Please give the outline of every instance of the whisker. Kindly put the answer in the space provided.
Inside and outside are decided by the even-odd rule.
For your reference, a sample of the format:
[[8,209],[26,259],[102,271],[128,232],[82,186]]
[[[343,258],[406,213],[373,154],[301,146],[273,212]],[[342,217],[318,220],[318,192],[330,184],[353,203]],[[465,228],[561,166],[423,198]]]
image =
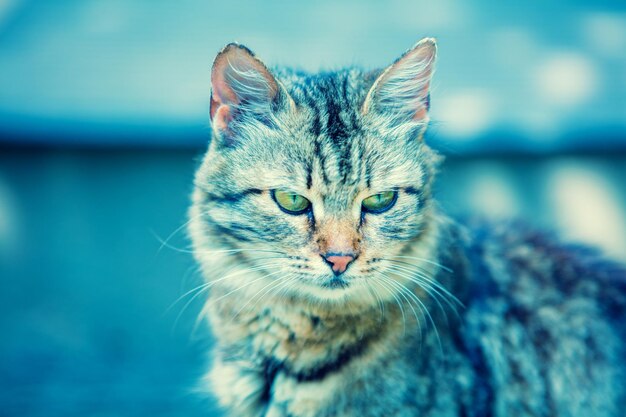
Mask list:
[[377,302],[381,315],[381,322],[384,321],[384,316],[385,318],[384,311],[384,304],[382,300],[376,291],[372,286],[370,281],[368,280],[365,286],[369,293],[373,295],[373,296]]
[[[400,295],[406,300],[414,315],[417,323],[420,337],[421,341],[422,333],[422,329],[420,320],[410,300],[404,293],[407,292],[411,292],[407,288],[398,283],[394,282],[391,278],[379,271],[377,271],[391,284],[395,285],[398,284],[400,285],[399,289],[401,290]],[[423,311],[422,314],[423,317]]]
[[441,264],[431,260],[423,258],[413,256],[399,255],[395,255],[390,258],[403,258],[412,259],[431,264],[445,270],[446,271],[450,273],[451,273],[455,272],[453,270]]
[[181,280],[179,292],[185,291],[183,290],[189,285],[192,278],[202,277],[202,266],[196,263],[188,267],[183,276]]
[[395,294],[391,289],[382,283],[386,281],[388,284],[388,280],[382,280],[383,282],[379,281],[377,282],[385,289],[386,289],[389,293],[394,299],[400,309],[403,321],[403,334],[406,334],[406,318],[404,310],[401,302]]
[[167,308],[163,314],[165,315],[169,313],[173,307],[177,304],[183,299],[192,293],[200,290],[208,286],[211,286],[212,283],[203,283],[189,290],[180,296]]
[[157,249],[156,254],[159,254],[161,251],[169,242],[175,235],[187,226],[193,221],[202,216],[205,213],[200,213],[191,217],[185,222],[168,235],[165,240],[164,240],[153,231],[151,231],[152,233],[161,243],[160,247]]
[[[248,304],[249,305],[258,295],[259,297],[255,304],[250,309],[254,309],[264,296],[276,287],[283,285],[285,281],[280,280],[273,281],[266,285],[262,288],[255,294],[251,297],[249,299],[236,313],[232,318],[234,320]],[[263,294],[259,295],[264,290],[267,290]],[[290,278],[294,275],[287,277]],[[277,271],[278,273],[283,271]],[[269,287],[269,289],[265,289]]]
[[195,254],[224,254],[237,253],[248,252],[269,253],[280,254],[286,256],[288,255],[284,252],[273,250],[260,249],[244,248],[235,249],[213,250],[188,250],[179,248],[171,245],[167,243],[163,243],[166,248],[176,251],[180,253]]
[[[245,283],[239,287],[215,299],[207,301],[198,315],[193,326],[192,333],[196,331],[202,320],[206,317],[208,308],[217,302],[246,287],[247,287],[260,280],[274,275],[279,272],[273,272],[257,278],[249,282]],[[249,268],[242,270],[236,271],[235,274],[244,273],[254,272],[266,268],[276,267],[282,265],[279,263],[268,263],[262,265]],[[230,276],[227,277],[223,277],[211,283],[212,284],[222,281]]]
[[281,271],[277,271],[270,273],[257,278],[242,285],[217,298],[218,299],[210,300],[209,303],[213,303],[213,304],[229,296],[236,292],[253,284],[258,281],[277,274],[283,272]]
[[[197,286],[186,292],[175,300],[166,310],[163,314],[166,314],[179,302],[184,298],[189,295],[195,291],[201,290],[205,288],[210,287],[226,279],[248,272],[252,272],[277,265],[275,261],[262,264],[255,265],[252,267],[243,269],[239,269],[230,275],[229,273],[239,267],[237,266],[233,267],[227,270],[226,275],[216,280],[209,282],[204,283]],[[281,259],[277,257],[271,257],[269,258],[265,258],[262,260],[271,259]],[[196,294],[194,298],[200,294]]]
[[[275,262],[257,266],[236,271],[232,274],[227,275],[209,283],[203,284],[199,290],[186,302],[174,321],[173,328],[176,328],[177,324],[184,313],[194,300],[214,286],[216,284],[229,278],[246,273],[254,272],[262,269],[279,265]],[[218,301],[226,296],[250,285],[259,280],[273,274],[269,274],[246,283],[226,294],[213,301]],[[207,305],[206,304],[201,313],[204,311]],[[194,329],[197,327],[194,324]]]
[[433,299],[444,316],[446,321],[446,325],[450,325],[449,324],[446,312],[443,306],[439,301],[438,295],[446,302],[456,314],[458,316],[455,307],[444,297],[440,294],[432,287],[427,283],[406,273],[402,270],[399,270],[392,266],[389,266],[387,269],[393,273],[414,283],[415,283],[429,295]]
[[[465,308],[464,304],[455,296],[441,284],[432,277],[426,275],[425,271],[417,265],[412,264],[400,261],[397,261],[389,259],[380,259],[390,263],[396,268],[404,269],[407,272],[418,275],[418,276],[426,281],[436,289],[444,293],[440,295],[445,295],[460,306],[460,307]],[[394,265],[399,262],[406,266],[398,265]],[[450,306],[454,309],[456,308]],[[411,268],[406,267],[410,266]]]
[[280,296],[281,294],[282,293],[294,286],[298,281],[297,275],[296,275],[289,281],[289,285],[287,285],[279,290],[276,294],[276,296]]
[[222,295],[216,299],[210,300],[206,302],[199,315],[194,326],[194,330],[195,330],[203,316],[207,314],[207,311],[210,306],[242,289],[248,287],[256,282],[269,277],[275,275],[281,271],[275,271],[275,272],[264,275],[246,283],[232,290],[227,293]]
[[[409,291],[408,293],[414,301],[416,301],[421,307],[425,313],[429,321],[433,327],[439,348],[442,355],[443,355],[443,349],[441,341],[437,327],[435,322],[433,318],[425,304],[419,299],[419,297],[412,292]],[[396,281],[393,281],[397,284],[404,286]]]
[[[455,296],[442,285],[432,278],[419,271],[413,270],[396,265],[389,265],[388,268],[393,268],[397,271],[402,271],[409,275],[405,277],[417,283],[430,294],[429,288],[435,293],[430,295],[434,297],[438,295],[451,309],[458,317],[458,312],[457,307],[465,308],[465,305]],[[424,287],[425,284],[428,288]]]
[[286,288],[295,285],[298,281],[298,275],[296,274],[291,274],[286,277],[283,285],[271,289],[275,296],[277,296]]

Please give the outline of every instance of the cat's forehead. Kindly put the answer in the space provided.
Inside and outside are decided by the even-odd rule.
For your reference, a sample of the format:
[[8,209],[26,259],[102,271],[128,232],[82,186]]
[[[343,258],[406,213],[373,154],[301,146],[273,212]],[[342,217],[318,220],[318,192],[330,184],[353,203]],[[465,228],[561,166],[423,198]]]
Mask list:
[[354,68],[331,72],[324,72],[313,74],[284,70],[280,72],[279,78],[291,96],[299,111],[307,112],[312,116],[310,126],[312,133],[317,136],[323,134],[335,140],[341,140],[349,136],[360,128],[360,110],[366,95],[373,81],[373,77],[359,69]]
[[[296,142],[298,150],[304,153],[300,158],[294,158],[294,162],[306,161],[307,169],[319,177],[320,183],[329,184],[331,189],[350,188],[365,183],[368,188],[379,186],[384,187],[389,181],[396,182],[400,179],[396,178],[398,169],[405,178],[408,170],[420,167],[416,155],[416,147],[407,146],[406,137],[384,138],[365,123],[362,113],[362,105],[377,73],[366,73],[359,69],[346,69],[341,71],[316,74],[288,73],[281,74],[284,78],[286,86],[294,100],[301,117],[297,123],[297,135]],[[312,182],[310,176],[306,182]]]
[[335,72],[308,74],[285,70],[278,73],[278,78],[295,102],[295,109],[281,114],[280,123],[273,129],[252,130],[246,125],[246,137],[229,158],[237,173],[246,172],[242,177],[249,181],[257,181],[256,185],[266,188],[286,188],[298,193],[305,193],[310,189],[326,197],[328,201],[350,199],[365,189],[380,191],[397,188],[418,186],[421,168],[415,147],[407,147],[405,137],[384,138],[367,126],[361,113],[362,104],[371,86],[370,76],[358,69],[348,69]]
[[386,190],[420,186],[423,167],[419,152],[416,148],[400,146],[400,139],[394,143],[387,143],[367,130],[356,129],[344,137],[338,137],[323,133],[315,135],[310,132],[297,132],[291,140],[283,142],[281,156],[272,160],[280,163],[273,165],[274,178],[281,178],[281,186],[289,188],[295,192],[302,193],[307,190],[312,190],[332,200],[352,200],[360,191],[367,190],[379,192]]

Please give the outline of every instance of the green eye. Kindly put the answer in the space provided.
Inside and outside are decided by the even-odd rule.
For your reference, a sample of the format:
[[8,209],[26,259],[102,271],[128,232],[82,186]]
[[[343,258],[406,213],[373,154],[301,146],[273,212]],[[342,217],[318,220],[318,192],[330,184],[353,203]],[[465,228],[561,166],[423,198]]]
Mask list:
[[311,204],[309,200],[302,196],[298,194],[282,191],[275,190],[272,194],[274,199],[280,208],[287,213],[296,215],[301,214],[308,210]]
[[362,206],[365,211],[372,213],[381,213],[386,211],[390,209],[395,203],[397,199],[397,192],[393,191],[385,191],[365,198],[362,202]]

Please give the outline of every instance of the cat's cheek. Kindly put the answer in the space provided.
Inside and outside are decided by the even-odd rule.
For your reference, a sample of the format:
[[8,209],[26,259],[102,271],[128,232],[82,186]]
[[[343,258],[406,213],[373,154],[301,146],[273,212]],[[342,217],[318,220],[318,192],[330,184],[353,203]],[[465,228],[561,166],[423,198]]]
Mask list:
[[[312,228],[306,216],[290,216],[291,218],[284,219],[283,221],[289,221],[289,233],[285,234],[283,239],[281,240],[280,245],[289,252],[312,251],[311,232]],[[283,217],[288,215],[281,213]]]
[[361,228],[361,232],[364,250],[371,249],[380,249],[384,248],[384,246],[390,240],[383,235],[382,230],[385,226],[385,221],[383,216],[379,215],[369,215],[363,223]]

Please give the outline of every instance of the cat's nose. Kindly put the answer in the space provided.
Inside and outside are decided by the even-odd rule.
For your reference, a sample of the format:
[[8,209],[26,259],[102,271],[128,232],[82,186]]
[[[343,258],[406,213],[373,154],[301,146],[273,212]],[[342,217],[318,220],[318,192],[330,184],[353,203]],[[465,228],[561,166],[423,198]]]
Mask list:
[[350,263],[354,261],[355,256],[351,254],[347,254],[327,253],[329,254],[322,255],[322,257],[326,263],[330,266],[332,270],[335,275],[339,275],[346,271]]

